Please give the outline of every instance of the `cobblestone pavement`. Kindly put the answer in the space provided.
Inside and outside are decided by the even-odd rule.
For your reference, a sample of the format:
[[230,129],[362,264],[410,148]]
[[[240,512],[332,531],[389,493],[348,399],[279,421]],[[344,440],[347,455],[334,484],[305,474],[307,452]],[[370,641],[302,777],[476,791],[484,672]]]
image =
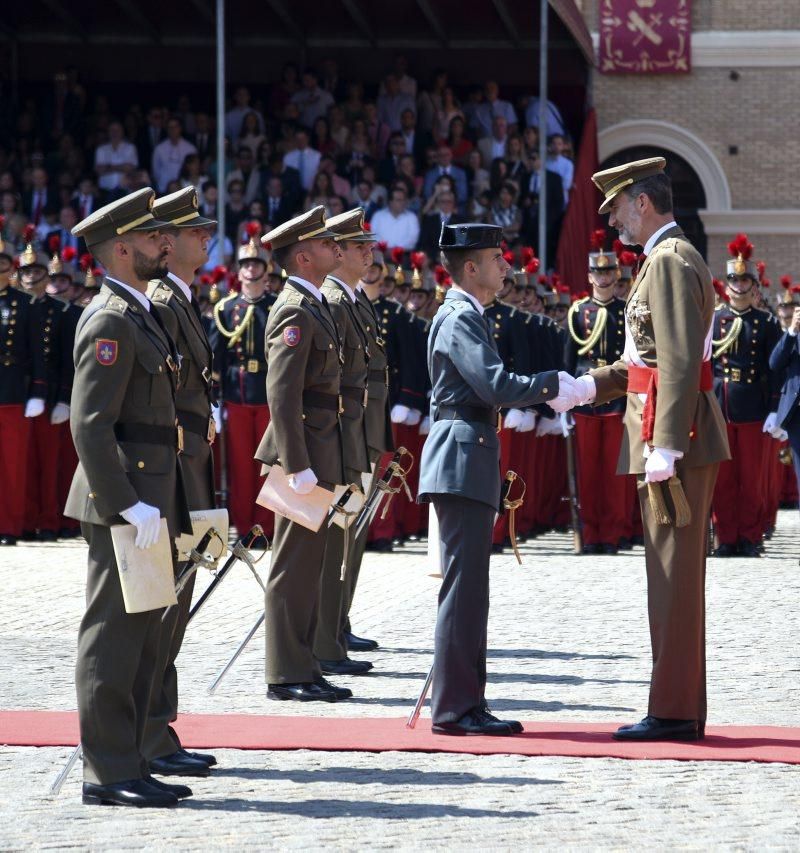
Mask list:
[[[799,843],[800,786],[798,768],[785,765],[663,762],[431,754],[216,751],[221,764],[209,780],[192,780],[195,796],[168,813],[82,807],[77,768],[55,801],[45,795],[70,749],[4,748],[0,769],[0,850],[74,846],[80,849],[138,848],[194,850],[221,847],[399,848],[508,849],[534,844],[540,847],[599,848],[797,848]],[[509,553],[493,558],[489,697],[494,711],[524,720],[633,721],[646,709],[649,657],[642,548],[618,557],[573,557],[568,536],[553,533],[524,544],[522,568]],[[246,568],[237,566],[189,629],[180,664],[183,709],[187,711],[401,717],[409,713],[431,661],[437,581],[429,577],[424,545],[414,544],[387,555],[367,554],[352,618],[356,632],[380,640],[373,675],[336,679],[356,692],[354,701],[321,707],[268,702],[263,681],[263,633],[258,634],[212,697],[206,689],[258,616],[262,594]],[[800,515],[783,510],[775,536],[762,560],[710,559],[707,588],[710,724],[800,725],[798,674]],[[77,542],[0,549],[1,708],[62,710],[75,708],[73,677],[76,629],[82,612],[85,545]]]

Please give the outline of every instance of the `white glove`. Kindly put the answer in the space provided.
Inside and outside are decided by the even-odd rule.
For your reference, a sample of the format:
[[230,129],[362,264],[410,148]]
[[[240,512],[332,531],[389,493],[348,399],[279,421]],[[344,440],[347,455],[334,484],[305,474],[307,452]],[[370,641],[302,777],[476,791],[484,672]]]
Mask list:
[[777,425],[777,412],[773,411],[768,414],[765,420],[762,428],[762,432],[769,433],[774,435],[774,431]]
[[159,509],[140,501],[130,508],[119,513],[123,519],[136,527],[137,533],[135,540],[136,548],[147,549],[156,543],[160,530],[160,513]]
[[212,406],[211,415],[214,422],[216,434],[221,433],[223,428],[223,417],[221,404],[220,405]]
[[562,412],[567,411],[577,405],[577,396],[575,388],[576,380],[569,374],[563,371],[558,371],[559,389],[557,397],[548,401],[548,405],[556,412]]
[[404,424],[410,412],[409,408],[400,404],[395,404],[392,408],[390,414],[391,422],[397,424]]
[[428,435],[430,431],[430,427],[431,423],[429,416],[425,416],[422,420],[419,427],[419,431],[420,435]]
[[678,452],[667,449],[654,447],[647,458],[645,465],[646,482],[650,483],[661,482],[667,480],[675,474],[675,460],[682,455]]
[[51,413],[50,422],[53,425],[59,425],[69,420],[70,414],[70,407],[67,403],[59,402],[54,407]]
[[596,386],[594,378],[589,373],[575,379],[575,390],[579,397],[578,405],[585,405],[594,401],[596,397]]
[[409,409],[409,411],[404,422],[406,426],[415,426],[421,422],[422,416],[422,411],[415,409]]
[[536,430],[536,436],[561,435],[562,431],[561,422],[559,418],[550,418],[540,417]]
[[532,410],[527,410],[522,413],[523,415],[522,421],[517,429],[518,432],[523,433],[532,431],[536,425],[537,419],[536,413]]
[[317,478],[312,469],[309,468],[297,473],[288,475],[288,483],[295,493],[299,495],[306,495],[311,492],[318,482]]
[[45,411],[45,400],[41,398],[32,398],[27,401],[24,413],[25,418],[32,418],[40,416]]
[[522,422],[524,414],[521,410],[513,408],[508,410],[508,412],[503,420],[503,427],[509,429],[519,430],[520,425]]
[[772,434],[775,439],[781,442],[788,440],[788,432],[784,429],[778,426]]

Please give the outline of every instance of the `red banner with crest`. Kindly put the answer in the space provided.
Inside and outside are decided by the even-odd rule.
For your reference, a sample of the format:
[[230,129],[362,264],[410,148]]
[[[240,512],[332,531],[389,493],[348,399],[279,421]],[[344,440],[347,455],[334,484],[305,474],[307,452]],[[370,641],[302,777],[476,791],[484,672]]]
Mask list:
[[630,73],[634,74],[687,73],[691,70],[691,0],[599,0],[599,68],[602,73]]

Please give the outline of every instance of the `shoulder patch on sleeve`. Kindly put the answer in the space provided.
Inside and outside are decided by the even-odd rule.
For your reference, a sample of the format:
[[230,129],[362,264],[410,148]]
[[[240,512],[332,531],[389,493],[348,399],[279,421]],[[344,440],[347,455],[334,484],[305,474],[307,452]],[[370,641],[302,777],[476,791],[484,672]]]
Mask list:
[[299,326],[293,325],[291,326],[287,326],[283,331],[283,340],[286,345],[290,347],[295,347],[300,343],[301,337],[301,330]]
[[117,340],[100,338],[95,341],[95,356],[98,363],[104,366],[112,366],[117,360],[119,346]]

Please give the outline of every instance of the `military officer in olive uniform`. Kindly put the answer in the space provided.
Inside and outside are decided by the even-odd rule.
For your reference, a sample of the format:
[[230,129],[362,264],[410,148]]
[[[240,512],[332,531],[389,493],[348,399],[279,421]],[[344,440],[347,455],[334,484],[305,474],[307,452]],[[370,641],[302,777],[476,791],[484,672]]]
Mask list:
[[[625,431],[617,472],[638,474],[640,502],[644,527],[651,642],[653,660],[648,715],[638,724],[621,727],[613,737],[624,740],[695,740],[704,736],[707,712],[705,650],[705,576],[707,524],[719,463],[730,457],[724,421],[712,388],[711,353],[715,294],[709,269],[673,219],[671,181],[664,173],[666,159],[659,157],[636,161],[596,173],[592,178],[605,197],[599,213],[610,212],[609,222],[625,245],[643,245],[645,258],[626,306],[626,342],[622,358],[610,365],[590,370],[552,404],[557,411],[588,403],[602,404],[626,395]],[[689,523],[677,526],[679,511]]]
[[[331,490],[347,482],[343,455],[341,379],[344,360],[342,334],[320,289],[327,277],[340,263],[333,233],[326,228],[323,206],[318,206],[270,231],[262,240],[271,244],[276,260],[289,276],[273,308],[267,324],[265,348],[268,366],[266,391],[272,417],[255,455],[266,467],[280,464],[291,487],[300,499],[318,486]],[[271,699],[305,701],[335,701],[350,692],[326,682],[313,653],[319,608],[319,594],[325,549],[329,530],[325,523],[316,533],[281,516],[277,516],[265,602],[267,695]]]
[[[339,256],[339,265],[326,279],[321,289],[335,321],[342,331],[344,358],[341,381],[342,411],[341,420],[346,480],[363,491],[365,475],[371,474],[371,469],[366,417],[368,402],[368,384],[372,345],[363,313],[358,309],[356,290],[362,274],[371,263],[374,237],[363,228],[364,209],[357,208],[326,220],[327,228],[338,236],[334,237]],[[314,652],[323,674],[361,675],[373,668],[370,662],[349,660],[344,632],[346,588],[341,578],[341,566],[344,554],[344,531],[334,524],[328,534],[320,592],[320,608],[314,647]]]
[[[601,406],[581,408],[574,413],[577,457],[577,478],[584,554],[617,554],[619,542],[627,531],[629,516],[629,495],[626,477],[616,477],[616,461],[623,436],[624,397]],[[589,254],[588,277],[593,294],[573,303],[568,314],[564,362],[566,371],[575,376],[583,375],[592,369],[616,362],[622,355],[624,347],[624,302],[613,295],[618,276],[617,254],[603,250],[605,231],[601,229],[592,235],[593,249]]]
[[[161,230],[169,237],[170,250],[166,259],[170,270],[162,277],[150,282],[147,293],[166,330],[176,344],[180,357],[176,406],[178,422],[183,431],[183,450],[179,457],[189,511],[215,507],[212,445],[215,435],[211,388],[212,352],[200,320],[199,307],[190,287],[197,270],[208,262],[207,245],[216,222],[200,215],[196,188],[188,187],[157,200],[152,215],[169,226]],[[214,756],[185,752],[171,724],[178,714],[178,680],[175,662],[183,641],[196,575],[192,575],[182,592],[177,606],[162,625],[156,676],[145,734],[144,750],[153,772],[169,775],[207,776],[209,767],[216,763]]]
[[555,371],[528,377],[506,371],[484,319],[484,304],[503,288],[503,278],[509,266],[501,250],[502,229],[496,226],[472,224],[443,227],[440,242],[443,263],[454,281],[432,323],[428,345],[428,364],[432,383],[431,428],[420,462],[419,500],[432,502],[438,519],[443,580],[439,596],[433,671],[432,722],[435,733],[456,735],[473,734],[508,735],[522,731],[520,723],[500,721],[489,713],[485,698],[489,578],[492,530],[501,499],[497,420],[499,407],[524,408],[557,396],[560,377]]
[[64,512],[82,522],[82,531],[89,544],[86,612],[79,629],[76,671],[78,710],[84,766],[84,803],[169,807],[191,791],[154,780],[142,749],[161,626],[161,610],[128,614],[125,609],[109,526],[128,522],[136,527],[136,547],[145,548],[157,541],[161,516],[165,517],[171,537],[191,530],[178,462],[179,434],[176,424],[177,351],[145,294],[149,280],[166,274],[167,239],[158,233],[163,224],[152,215],[155,191],[146,187],[94,212],[72,229],[75,235],[84,238],[107,272],[99,293],[83,313],[77,331],[74,354],[75,372],[71,410],[71,427],[79,462]]

